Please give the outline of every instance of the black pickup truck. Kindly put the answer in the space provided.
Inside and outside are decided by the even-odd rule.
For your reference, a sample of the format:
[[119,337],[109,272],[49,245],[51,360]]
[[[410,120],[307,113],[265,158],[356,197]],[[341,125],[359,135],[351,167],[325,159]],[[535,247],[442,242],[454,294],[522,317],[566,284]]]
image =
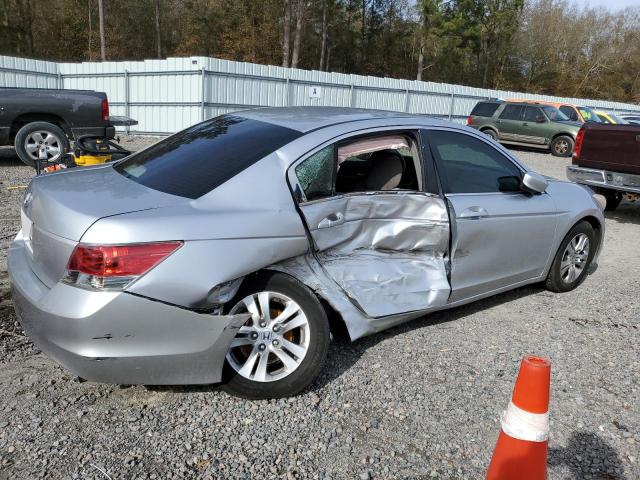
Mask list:
[[49,162],[55,162],[61,155],[70,150],[70,141],[85,135],[89,135],[111,139],[115,137],[115,125],[130,125],[138,123],[122,117],[110,117],[108,100],[106,93],[86,90],[66,90],[19,88],[0,88],[0,145],[14,145],[18,155],[25,164],[33,166],[37,160],[46,158]]

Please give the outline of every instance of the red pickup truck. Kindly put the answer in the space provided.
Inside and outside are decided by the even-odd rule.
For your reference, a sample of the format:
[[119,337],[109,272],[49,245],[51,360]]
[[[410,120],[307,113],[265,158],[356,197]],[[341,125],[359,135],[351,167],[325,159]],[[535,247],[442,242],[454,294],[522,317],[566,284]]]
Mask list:
[[607,201],[606,210],[615,210],[624,197],[634,200],[640,199],[640,126],[635,125],[585,123],[577,134],[573,156],[572,165],[567,167],[567,177],[572,181],[589,186],[603,195]]

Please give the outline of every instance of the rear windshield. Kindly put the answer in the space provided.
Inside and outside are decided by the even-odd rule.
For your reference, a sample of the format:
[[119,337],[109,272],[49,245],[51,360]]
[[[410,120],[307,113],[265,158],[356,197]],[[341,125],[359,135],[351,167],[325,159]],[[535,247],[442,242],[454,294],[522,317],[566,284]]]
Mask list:
[[501,103],[493,102],[479,102],[473,109],[471,113],[472,116],[492,117],[495,112]]
[[114,165],[115,170],[134,181],[150,188],[171,194],[194,199],[207,193],[279,148],[302,135],[301,132],[272,124],[231,115],[223,115],[190,127]]

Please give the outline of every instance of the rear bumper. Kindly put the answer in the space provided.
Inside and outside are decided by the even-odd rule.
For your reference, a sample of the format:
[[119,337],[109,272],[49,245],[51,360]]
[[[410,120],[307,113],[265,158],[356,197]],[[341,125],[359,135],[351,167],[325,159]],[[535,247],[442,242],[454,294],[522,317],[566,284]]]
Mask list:
[[571,165],[567,167],[567,175],[568,179],[574,182],[591,186],[616,190],[624,192],[640,194],[640,175],[615,172],[599,169],[592,169]]
[[75,139],[85,135],[88,135],[110,139],[113,139],[115,136],[115,127],[111,125],[100,127],[92,127],[72,128],[72,132]]
[[20,233],[9,249],[8,264],[16,313],[26,333],[39,348],[75,374],[85,379],[116,384],[192,384],[215,383],[221,381],[222,370],[228,346],[240,327],[247,319],[247,315],[221,316],[194,312],[123,292],[101,292],[86,290],[60,283],[50,289],[39,280],[29,267]]

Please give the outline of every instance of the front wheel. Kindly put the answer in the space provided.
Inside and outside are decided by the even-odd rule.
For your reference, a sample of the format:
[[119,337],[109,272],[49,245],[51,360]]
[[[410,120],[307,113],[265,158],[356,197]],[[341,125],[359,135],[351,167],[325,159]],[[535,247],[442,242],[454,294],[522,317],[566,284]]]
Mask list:
[[308,386],[320,372],[327,354],[330,338],[329,323],[324,309],[315,295],[303,285],[288,275],[277,273],[272,273],[248,280],[232,302],[228,314],[250,313],[251,317],[239,330],[231,344],[226,356],[224,389],[235,395],[251,399],[278,398],[295,395]]
[[597,243],[596,234],[591,224],[585,221],[581,221],[573,227],[563,240],[557,252],[545,283],[546,288],[551,291],[559,293],[571,291],[581,284],[587,273],[596,251]]
[[572,155],[574,146],[574,141],[571,137],[564,135],[560,135],[552,140],[550,147],[552,155],[562,157],[568,157]]

